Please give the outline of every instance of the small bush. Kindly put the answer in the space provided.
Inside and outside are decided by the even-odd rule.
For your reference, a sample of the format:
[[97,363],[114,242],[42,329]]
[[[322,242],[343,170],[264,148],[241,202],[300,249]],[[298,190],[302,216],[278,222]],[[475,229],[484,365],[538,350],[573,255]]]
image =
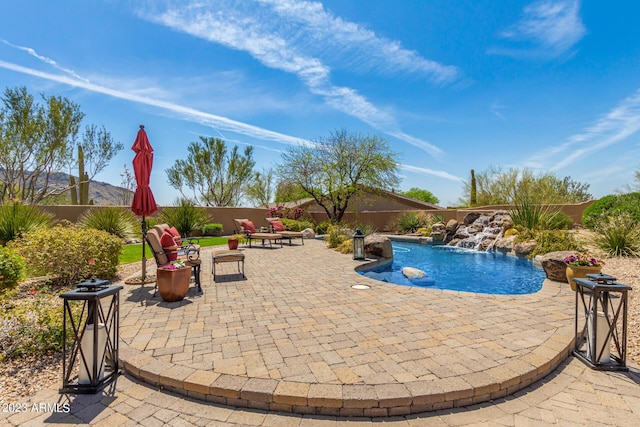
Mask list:
[[321,235],[327,234],[327,232],[328,228],[333,224],[329,221],[325,221],[321,222],[315,226],[314,230],[316,234]]
[[284,218],[281,218],[281,221],[285,227],[289,230],[294,231],[302,231],[307,228],[312,228],[313,230],[314,225],[311,221],[305,220],[296,220]]
[[[60,303],[60,299],[51,295],[47,288],[30,291],[35,294],[23,297],[18,301],[10,301],[4,305],[4,310],[0,319],[0,359],[18,357],[25,354],[42,354],[54,351],[60,351],[63,346],[63,314]],[[73,336],[70,324],[67,324],[67,345],[72,343]],[[77,320],[81,307],[77,303],[72,309],[73,315]]]
[[579,252],[583,250],[578,243],[571,232],[564,230],[533,230],[525,229],[520,232],[515,239],[515,242],[524,242],[534,239],[536,242],[536,246],[529,255],[530,259],[538,255],[543,255],[549,252],[560,251],[577,251]]
[[221,236],[223,232],[223,228],[222,224],[216,223],[207,223],[209,224],[205,224],[202,228],[202,232],[204,236]]
[[25,278],[25,267],[24,258],[8,248],[0,247],[0,292],[7,290],[13,289],[19,282]]
[[105,231],[120,238],[125,239],[130,238],[139,233],[140,226],[138,224],[137,218],[131,211],[116,207],[103,207],[87,210],[80,218],[78,222],[85,227]]
[[327,231],[327,237],[326,241],[329,248],[336,248],[351,237],[346,233],[344,228],[341,228],[338,224],[334,224],[329,227]]
[[422,211],[412,211],[400,214],[391,219],[386,229],[399,233],[413,233],[422,228],[430,227],[435,223],[442,220],[442,216],[429,214]]
[[417,230],[417,233],[419,233],[423,236],[428,236],[431,234],[432,228],[431,226],[427,227],[422,227]]
[[267,217],[273,217],[284,218],[294,220],[299,220],[303,215],[305,211],[301,208],[297,207],[293,208],[289,208],[280,205],[270,208],[267,212]]
[[177,229],[181,236],[191,236],[195,229],[202,229],[204,225],[211,222],[212,218],[208,215],[203,207],[199,207],[189,200],[181,199],[179,206],[163,208],[160,218],[161,222],[169,224]]
[[49,227],[52,223],[52,216],[35,206],[29,205],[25,205],[18,201],[14,201],[4,205],[0,205],[0,245],[4,245],[8,242],[21,235],[43,227]]
[[348,239],[339,244],[335,249],[338,252],[345,254],[353,253],[353,241],[352,239]]
[[366,236],[377,233],[377,229],[373,226],[368,224],[356,224],[350,227],[355,231],[358,227],[359,228],[362,234]]
[[574,220],[569,216],[563,212],[559,211],[547,213],[544,218],[544,228],[550,230],[568,230],[574,227]]
[[57,285],[69,285],[94,277],[108,279],[114,276],[118,266],[118,257],[122,250],[123,246],[122,240],[104,231],[84,228],[77,226],[67,227],[57,226],[50,229],[39,229],[9,243],[8,246],[24,257],[31,275],[48,275]]
[[519,231],[515,228],[509,228],[504,232],[504,236],[506,237],[508,236],[515,235],[519,234]]
[[598,234],[595,241],[599,248],[613,256],[638,256],[640,253],[640,225],[636,223],[629,213],[620,213],[612,216],[603,216],[597,223],[595,230]]
[[618,195],[609,195],[602,198],[593,203],[583,211],[582,220],[583,225],[588,228],[594,230],[598,224],[598,221],[605,217],[603,215],[616,215],[622,213],[628,213],[635,224],[640,223],[640,192],[635,192]]

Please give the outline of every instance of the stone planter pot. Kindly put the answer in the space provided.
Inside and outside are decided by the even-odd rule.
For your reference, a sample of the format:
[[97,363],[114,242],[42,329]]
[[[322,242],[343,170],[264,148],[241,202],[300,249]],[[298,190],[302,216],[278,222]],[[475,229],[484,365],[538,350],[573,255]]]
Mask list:
[[573,266],[567,265],[566,270],[567,281],[570,285],[572,290],[576,292],[576,285],[573,279],[576,278],[586,278],[588,274],[596,274],[601,272],[602,268],[601,266]]
[[158,290],[163,300],[169,302],[181,301],[187,294],[190,282],[191,272],[191,268],[189,267],[182,268],[173,270],[172,269],[158,268],[156,274]]

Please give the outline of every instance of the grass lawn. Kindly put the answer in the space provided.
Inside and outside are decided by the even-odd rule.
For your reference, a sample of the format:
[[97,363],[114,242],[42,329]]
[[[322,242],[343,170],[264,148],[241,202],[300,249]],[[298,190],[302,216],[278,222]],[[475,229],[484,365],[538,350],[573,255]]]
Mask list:
[[[128,245],[125,245],[123,251],[119,257],[119,264],[126,264],[141,261],[141,255],[142,251],[141,244],[132,244]],[[201,247],[205,247],[223,245],[227,245],[227,237],[199,237],[199,243]],[[148,244],[145,252],[148,260],[153,258],[153,253]]]

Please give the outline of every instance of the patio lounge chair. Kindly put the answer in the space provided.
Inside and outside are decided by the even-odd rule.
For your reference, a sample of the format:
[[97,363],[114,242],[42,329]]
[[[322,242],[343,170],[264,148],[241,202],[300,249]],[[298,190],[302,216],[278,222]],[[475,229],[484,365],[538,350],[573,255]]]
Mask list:
[[265,241],[269,241],[269,247],[273,248],[272,241],[280,242],[282,248],[282,237],[279,233],[259,232],[257,231],[253,223],[247,219],[233,219],[236,226],[236,230],[234,230],[234,233],[241,233],[245,234],[249,244],[250,249],[252,246],[251,244],[253,240],[258,240],[262,241],[262,246],[265,247]]
[[269,224],[269,228],[272,233],[276,233],[281,235],[283,239],[288,239],[290,247],[292,244],[292,239],[297,238],[301,239],[301,244],[304,245],[304,236],[302,232],[291,231],[286,229],[279,218],[265,218]]
[[[162,244],[162,236],[156,227],[148,230],[146,234],[146,241],[151,248],[158,268],[164,266],[170,262],[169,258],[177,255],[177,259],[181,260],[188,266],[192,267],[192,272],[194,280],[199,292],[202,292],[200,277],[200,273],[201,263],[199,247],[191,244],[177,246],[173,249],[165,250]],[[157,289],[157,281],[154,290],[154,297]]]

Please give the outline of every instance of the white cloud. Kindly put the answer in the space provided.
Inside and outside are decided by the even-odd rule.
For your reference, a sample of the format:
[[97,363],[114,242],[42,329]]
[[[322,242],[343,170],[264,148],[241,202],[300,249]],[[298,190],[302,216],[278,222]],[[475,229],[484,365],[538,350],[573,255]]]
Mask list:
[[640,130],[640,88],[635,93],[621,101],[618,105],[583,132],[569,137],[564,143],[546,150],[531,158],[526,164],[532,167],[544,167],[544,163],[549,163],[559,157],[563,158],[548,169],[557,170],[564,168],[589,155],[604,149],[627,138]]
[[170,102],[164,101],[114,89],[65,76],[47,73],[0,60],[0,67],[17,72],[60,83],[125,100],[155,107],[175,113],[187,120],[211,127],[217,130],[224,130],[267,141],[272,141],[292,145],[311,142],[292,136],[283,134],[220,116]]
[[512,41],[525,43],[523,47],[503,49],[495,49],[490,52],[511,56],[538,56],[555,58],[569,52],[575,44],[579,42],[586,34],[586,30],[579,15],[580,0],[544,0],[525,6],[522,19],[501,33],[502,37]]
[[404,164],[400,164],[399,167],[400,169],[424,175],[428,175],[435,176],[448,180],[458,182],[464,182],[464,179],[451,174],[445,171],[441,171],[409,165]]
[[333,62],[336,67],[345,65],[339,58],[349,58],[348,62],[372,70],[380,69],[416,73],[438,83],[454,81],[458,76],[457,70],[420,57],[417,53],[402,48],[399,43],[382,38],[354,23],[347,22],[326,12],[321,4],[316,2],[296,2],[285,0],[258,0],[253,4],[243,1],[218,1],[210,3],[187,2],[166,2],[163,6],[153,2],[149,8],[139,9],[138,14],[145,19],[168,27],[230,48],[248,53],[265,66],[293,74],[303,82],[312,94],[322,97],[328,105],[360,120],[377,130],[391,135],[422,149],[433,155],[442,151],[428,142],[402,132],[394,117],[370,102],[355,89],[334,84],[330,77],[331,68],[326,62]]

